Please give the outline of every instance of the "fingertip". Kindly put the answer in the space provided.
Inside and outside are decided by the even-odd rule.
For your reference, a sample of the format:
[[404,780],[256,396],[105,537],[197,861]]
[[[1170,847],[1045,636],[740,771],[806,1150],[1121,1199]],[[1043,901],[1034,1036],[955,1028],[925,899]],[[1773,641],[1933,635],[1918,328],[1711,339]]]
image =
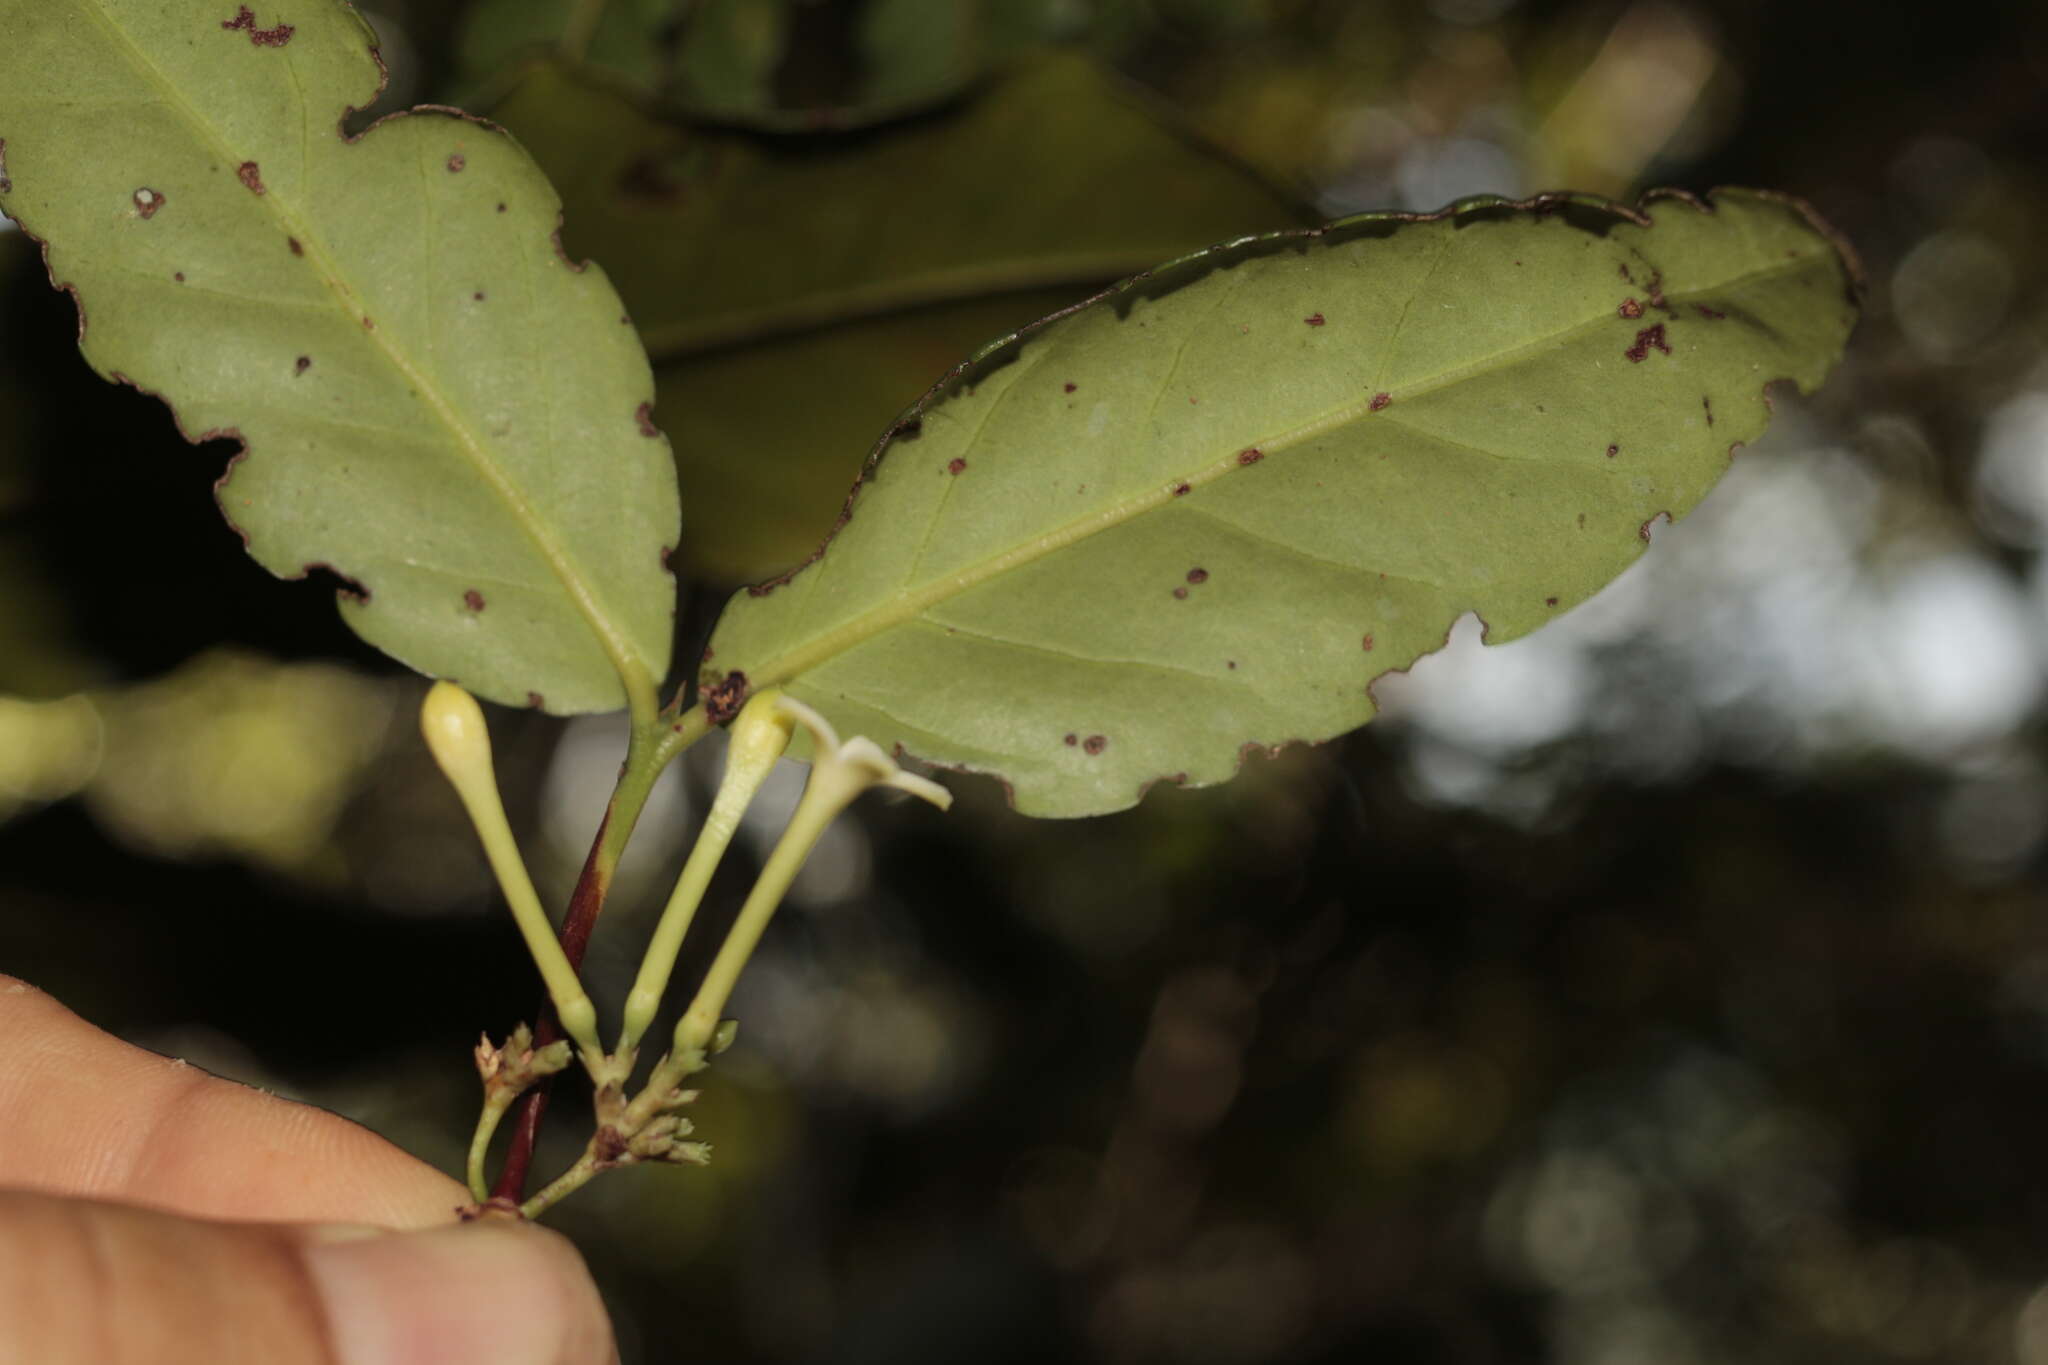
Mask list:
[[364,1228],[315,1229],[301,1245],[308,1276],[324,1309],[337,1365],[440,1365],[471,1360],[499,1365],[609,1365],[617,1359],[608,1317],[578,1251],[558,1233],[526,1224],[486,1221],[425,1232],[379,1236]]

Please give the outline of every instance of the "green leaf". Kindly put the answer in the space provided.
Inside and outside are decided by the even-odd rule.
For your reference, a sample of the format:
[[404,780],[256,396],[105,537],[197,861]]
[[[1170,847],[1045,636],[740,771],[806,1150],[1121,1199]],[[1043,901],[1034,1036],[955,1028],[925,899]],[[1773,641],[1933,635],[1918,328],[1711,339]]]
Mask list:
[[1161,269],[990,347],[941,383],[879,446],[822,556],[786,579],[735,597],[718,625],[701,679],[716,719],[744,691],[780,684],[851,733],[936,763],[997,775],[1027,814],[1075,816],[1131,806],[1152,781],[1210,784],[1230,778],[1245,750],[1339,735],[1372,717],[1371,683],[1439,647],[1458,616],[1477,611],[1495,643],[1527,633],[1591,595],[1638,556],[1653,518],[1687,512],[1768,419],[1765,385],[1781,378],[1811,390],[1837,357],[1856,314],[1851,269],[1825,229],[1796,201],[1729,189],[1711,203],[1656,195],[1639,211],[1579,198],[1465,201],[1427,219],[1385,213],[1219,247]]
[[[839,508],[866,444],[944,368],[976,345],[1148,265],[1227,235],[1308,221],[1282,194],[1184,136],[1097,66],[1075,56],[1026,62],[950,115],[801,145],[712,130],[679,131],[638,111],[625,98],[551,67],[531,69],[493,114],[527,146],[564,195],[569,246],[608,264],[636,322],[659,358],[660,408],[678,450],[685,509],[683,564],[731,582],[775,572],[807,556]],[[792,376],[802,376],[802,402],[790,402]]]
[[451,111],[426,109],[384,120],[353,141],[339,123],[382,88],[373,36],[349,8],[329,0],[268,0],[260,14],[208,0],[7,0],[0,8],[0,134],[9,184],[0,184],[0,206],[45,242],[52,281],[78,296],[84,355],[99,373],[163,396],[193,438],[237,436],[245,445],[219,486],[219,502],[257,560],[281,576],[327,567],[356,585],[340,605],[364,639],[424,672],[451,678],[492,699],[568,712],[647,704],[668,657],[674,587],[661,559],[677,528],[671,454],[648,419],[652,380],[638,340],[602,271],[572,265],[553,240],[559,201],[510,137]]

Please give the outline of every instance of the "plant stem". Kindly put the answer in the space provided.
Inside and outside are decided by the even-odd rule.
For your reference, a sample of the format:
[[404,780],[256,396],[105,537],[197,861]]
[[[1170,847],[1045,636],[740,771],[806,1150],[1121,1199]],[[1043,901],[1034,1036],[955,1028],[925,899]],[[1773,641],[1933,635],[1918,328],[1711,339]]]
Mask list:
[[520,1205],[521,1216],[530,1221],[539,1217],[541,1213],[590,1181],[601,1169],[591,1154],[587,1152],[571,1167]]
[[660,735],[656,748],[656,761],[661,768],[703,737],[710,729],[710,720],[706,708],[701,703],[667,722],[667,727]]
[[504,1097],[488,1096],[481,1111],[468,1155],[466,1170],[467,1183],[472,1196],[480,1206],[492,1197],[485,1171],[485,1164],[489,1145],[513,1097],[508,1095]]
[[[681,732],[636,724],[622,772],[574,889],[559,934],[560,951],[572,967],[580,967],[619,861],[659,774],[688,745],[670,742]],[[511,1143],[492,1194],[518,1202],[523,1198],[541,1122],[548,1104],[549,1086],[544,1082],[527,1091],[518,1103]],[[544,1007],[535,1034],[535,1047],[546,1046],[562,1035],[556,1020]],[[705,732],[702,725],[696,727],[696,737]]]

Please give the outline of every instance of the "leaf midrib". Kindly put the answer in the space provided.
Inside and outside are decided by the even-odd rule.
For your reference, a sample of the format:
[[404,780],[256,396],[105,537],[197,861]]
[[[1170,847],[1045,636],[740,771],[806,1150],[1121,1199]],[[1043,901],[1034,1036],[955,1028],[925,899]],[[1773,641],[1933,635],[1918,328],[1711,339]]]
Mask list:
[[[629,699],[635,690],[632,680],[647,674],[621,627],[612,622],[578,571],[580,567],[537,516],[523,492],[511,482],[439,388],[394,340],[390,329],[364,328],[372,345],[384,355],[428,405],[477,474],[498,497],[555,575],[616,671]],[[105,0],[87,0],[90,13],[170,106],[176,108],[227,165],[236,165],[250,158],[242,157],[108,13]],[[345,277],[321,236],[290,211],[276,189],[269,188],[257,197],[300,246],[349,327],[365,319],[342,282]],[[310,177],[313,158],[309,150],[302,158],[301,177]]]
[[[909,592],[900,591],[842,625],[822,633],[748,674],[749,687],[757,689],[783,684],[872,637],[914,619],[937,604],[1002,574],[1149,512],[1180,501],[1173,489],[1185,482],[1192,491],[1245,466],[1238,463],[1238,451],[1255,446],[1267,459],[1350,422],[1374,417],[1369,394],[1271,438],[1250,440],[1195,472],[1150,491],[1111,504]],[[1599,313],[1528,341],[1402,387],[1399,401],[1412,401],[1516,365],[1530,353],[1565,343],[1596,325],[1613,321],[1616,314],[1605,308]],[[1804,252],[1793,259],[1742,272],[1719,281],[1666,295],[1667,301],[1681,301],[1734,288],[1755,279],[1803,270],[1816,258]],[[822,555],[811,567],[814,572],[827,564]]]

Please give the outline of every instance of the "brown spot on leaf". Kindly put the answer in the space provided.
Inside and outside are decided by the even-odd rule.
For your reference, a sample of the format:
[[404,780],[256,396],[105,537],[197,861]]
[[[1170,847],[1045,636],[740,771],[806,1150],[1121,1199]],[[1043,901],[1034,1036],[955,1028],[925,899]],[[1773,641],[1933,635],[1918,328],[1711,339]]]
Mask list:
[[647,438],[658,438],[661,433],[651,420],[651,402],[643,402],[636,408],[635,418],[640,434]]
[[1619,448],[1618,444],[1610,443],[1607,447],[1605,453],[1608,459],[1615,458],[1618,454]]
[[1705,304],[1695,304],[1695,310],[1700,316],[1709,320],[1721,320],[1725,318],[1726,314]]
[[1319,328],[1326,325],[1326,320],[1322,312],[1316,312],[1303,319],[1306,325]]
[[1205,568],[1196,567],[1190,569],[1186,576],[1188,583],[1198,585],[1207,581],[1209,575]]
[[496,203],[496,212],[501,213],[505,213],[507,210],[507,205],[502,202]]
[[468,610],[480,613],[485,609],[486,603],[484,597],[478,590],[472,588],[465,591],[463,595],[463,601]]
[[747,697],[749,688],[748,679],[743,672],[736,670],[725,675],[723,679],[704,694],[703,701],[708,718],[712,724],[723,724],[737,714]]
[[478,290],[473,292],[473,301],[484,301],[486,297],[485,291]]
[[1063,384],[1064,392],[1071,394],[1077,391],[1077,385],[1073,382],[1069,381]]
[[1369,410],[1375,412],[1380,411],[1389,406],[1392,400],[1390,394],[1383,391],[1375,394],[1369,403]]
[[1177,586],[1172,590],[1172,594],[1176,599],[1185,600],[1189,594],[1189,589],[1185,586]]
[[946,469],[949,474],[957,475],[963,472],[968,465],[964,458],[956,457],[948,461]]
[[1255,464],[1265,457],[1260,449],[1253,447],[1240,451],[1237,457],[1237,463],[1241,466],[1249,466]]
[[1372,652],[1375,646],[1375,638],[1373,633],[1367,633],[1362,638],[1362,649],[1366,652]]
[[447,170],[451,173],[460,173],[466,167],[466,159],[460,152],[449,155],[446,164]]
[[1236,660],[1227,660],[1227,668],[1234,671],[1238,666]]
[[184,283],[186,278],[182,271],[174,272],[173,277],[175,282]]
[[1545,599],[1545,606],[1553,608],[1558,606],[1559,598],[1555,596],[1550,596]]
[[246,31],[253,46],[281,48],[289,42],[295,31],[294,26],[281,22],[269,29],[259,28],[254,14],[248,6],[240,6],[234,18],[222,22],[220,26],[225,31]]
[[1707,424],[1710,426],[1714,425],[1714,416],[1711,406],[1710,396],[1702,395],[1702,402]]
[[1174,497],[1179,497],[1187,495],[1191,490],[1191,484],[1183,482],[1176,485],[1172,491]]
[[1086,738],[1082,744],[1084,751],[1090,755],[1098,755],[1106,748],[1107,740],[1103,735],[1097,734]]
[[166,196],[149,187],[141,187],[134,191],[133,200],[138,216],[145,220],[153,218],[166,202]]
[[313,364],[310,356],[302,355],[297,357],[294,366],[294,376],[301,375]]
[[1621,278],[1625,281],[1633,283],[1633,277],[1626,263],[1623,262],[1618,264],[1618,271]]
[[366,315],[362,320],[365,330],[375,330],[375,325],[374,320]]
[[263,195],[266,191],[262,180],[258,163],[254,161],[245,161],[238,166],[237,174],[242,184],[254,194]]
[[1075,733],[1069,732],[1064,737],[1063,743],[1067,746],[1072,747],[1078,745],[1078,737]]
[[1581,529],[1585,528],[1586,520],[1586,514],[1582,512],[1577,514],[1577,526]]
[[1643,311],[1643,306],[1633,297],[1627,297],[1622,301],[1617,310],[1620,317],[1631,320],[1641,318]]
[[12,192],[12,182],[6,171],[5,162],[5,152],[6,142],[5,138],[0,138],[0,193]]
[[294,256],[302,257],[304,254],[304,249],[302,243],[296,237],[288,237],[288,243],[289,249]]
[[1645,359],[1650,349],[1654,348],[1667,355],[1671,355],[1671,349],[1666,340],[1664,324],[1658,323],[1637,333],[1634,344],[1623,353],[1631,363],[1640,363]]
[[532,709],[539,711],[544,709],[545,704],[543,695],[536,691],[528,691],[527,696],[528,706]]

